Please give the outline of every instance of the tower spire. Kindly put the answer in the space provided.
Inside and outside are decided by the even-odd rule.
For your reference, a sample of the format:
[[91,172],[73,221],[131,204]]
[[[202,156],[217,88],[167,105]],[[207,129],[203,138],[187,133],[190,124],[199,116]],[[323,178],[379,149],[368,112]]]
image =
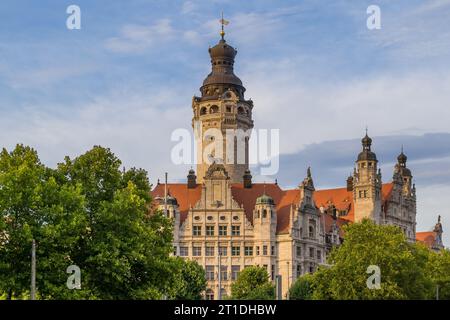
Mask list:
[[229,21],[225,20],[223,17],[223,10],[221,14],[221,19],[219,20],[221,24],[221,33],[220,31],[221,38],[224,42],[225,41],[224,38],[225,33],[224,30],[224,26],[229,24]]

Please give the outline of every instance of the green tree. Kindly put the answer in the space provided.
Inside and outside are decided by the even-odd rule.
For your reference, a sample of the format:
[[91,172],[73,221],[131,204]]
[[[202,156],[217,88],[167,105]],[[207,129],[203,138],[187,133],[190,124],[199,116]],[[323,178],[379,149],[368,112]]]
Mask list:
[[59,298],[82,297],[89,296],[89,292],[84,290],[73,292],[67,290],[66,285],[67,274],[65,269],[73,263],[73,253],[79,240],[82,236],[87,224],[84,213],[84,199],[78,187],[65,184],[59,185],[55,177],[55,171],[47,168],[40,162],[36,151],[31,148],[18,144],[11,153],[4,149],[0,155],[0,292],[6,299],[23,298],[28,298],[30,285],[31,246],[32,240],[36,239],[38,260],[36,281],[39,297],[44,299]]
[[128,171],[120,171],[121,161],[108,149],[96,146],[91,150],[73,160],[67,157],[64,163],[58,165],[59,178],[63,181],[79,188],[86,199],[87,234],[79,243],[78,250],[74,259],[86,277],[84,283],[99,299],[139,299],[160,298],[170,291],[171,278],[176,275],[176,263],[168,256],[172,249],[172,222],[160,213],[150,214],[150,186],[148,182],[147,173],[143,170],[132,169]]
[[[318,299],[422,299],[429,298],[431,282],[425,270],[428,259],[429,250],[417,245],[408,243],[403,233],[399,228],[394,226],[378,225],[369,220],[364,220],[360,223],[356,223],[345,227],[345,241],[341,246],[333,250],[329,258],[330,268],[321,267],[312,277],[313,298]],[[366,273],[369,266],[379,266],[381,274],[381,283],[380,289],[369,289],[366,282],[370,274]]]
[[176,265],[176,273],[173,279],[174,283],[171,287],[171,291],[167,298],[181,300],[199,300],[202,298],[202,294],[206,289],[207,284],[205,270],[196,261],[186,260],[179,257],[174,258]]
[[231,299],[248,300],[266,300],[275,299],[275,289],[269,280],[269,277],[266,269],[261,267],[252,266],[250,267],[246,267],[239,275],[236,281],[232,284],[231,289]]
[[[21,299],[29,297],[30,279],[30,251],[33,238],[37,244],[37,299],[141,299],[160,298],[173,291],[174,278],[180,277],[182,270],[174,259],[170,258],[173,222],[157,211],[151,212],[150,186],[146,171],[140,169],[120,170],[121,162],[110,150],[98,146],[73,160],[67,157],[55,170],[47,168],[40,162],[36,151],[20,144],[11,152],[3,150],[0,155],[0,297],[7,299]],[[69,290],[66,286],[68,275],[65,270],[71,265],[77,265],[81,270],[81,290]]]
[[427,265],[427,270],[429,271],[429,275],[433,284],[432,289],[430,296],[434,299],[436,296],[436,286],[439,290],[439,299],[444,300],[450,300],[450,252],[448,249],[444,249],[437,253],[435,252],[430,252],[430,254]]
[[313,291],[311,285],[312,277],[313,276],[309,274],[305,274],[297,279],[291,287],[289,291],[289,299],[292,300],[308,300],[312,298],[312,295]]

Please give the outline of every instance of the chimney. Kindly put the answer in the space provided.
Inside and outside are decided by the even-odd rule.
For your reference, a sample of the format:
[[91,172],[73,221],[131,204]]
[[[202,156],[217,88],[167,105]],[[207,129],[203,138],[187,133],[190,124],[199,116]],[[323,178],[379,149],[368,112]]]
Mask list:
[[243,178],[243,182],[244,188],[251,188],[252,186],[252,176],[249,170],[247,169],[244,174]]
[[347,191],[353,191],[353,177],[351,176],[350,175],[347,179]]
[[187,187],[190,188],[195,188],[197,186],[196,179],[195,171],[192,169],[190,169],[187,178]]

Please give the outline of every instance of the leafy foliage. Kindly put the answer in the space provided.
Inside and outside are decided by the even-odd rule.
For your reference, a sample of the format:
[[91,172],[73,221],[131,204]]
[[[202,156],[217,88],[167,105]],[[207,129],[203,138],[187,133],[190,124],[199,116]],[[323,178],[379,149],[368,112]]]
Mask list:
[[[346,236],[343,245],[332,251],[329,260],[330,268],[320,268],[312,277],[313,298],[318,299],[424,299],[429,298],[432,287],[432,283],[425,270],[428,259],[429,250],[419,245],[408,243],[400,229],[394,226],[378,225],[368,220],[364,220],[360,223],[356,223],[345,227]],[[367,268],[372,265],[379,266],[381,273],[381,289],[369,289],[366,282],[370,274],[366,274]]]
[[246,267],[239,275],[236,281],[232,284],[231,289],[231,299],[248,300],[269,300],[275,298],[275,290],[274,286],[270,283],[268,274],[266,269],[261,267],[252,266],[250,267]]
[[184,300],[199,300],[202,298],[202,294],[206,289],[207,284],[205,270],[195,261],[185,260],[181,258],[177,257],[174,258],[177,268],[176,273],[176,277],[173,278],[174,282],[173,286],[171,286],[172,291],[169,295],[169,299]]
[[311,283],[312,279],[312,275],[308,274],[305,274],[297,279],[291,287],[289,291],[289,299],[292,300],[310,300],[312,297],[313,289],[312,291]]
[[[32,239],[37,242],[37,298],[42,299],[143,299],[160,298],[174,291],[173,287],[180,284],[174,279],[184,279],[185,294],[198,299],[200,271],[189,264],[183,265],[168,255],[172,250],[173,222],[158,212],[150,212],[150,187],[147,173],[141,169],[120,170],[121,162],[110,150],[99,146],[72,160],[68,156],[55,170],[47,168],[40,162],[36,151],[20,144],[11,152],[3,150],[0,155],[0,296],[10,300],[29,297],[30,277],[30,254]],[[67,277],[66,268],[74,264],[81,268],[81,290],[69,290],[66,286]]]
[[[56,182],[54,171],[46,168],[40,162],[36,151],[19,144],[10,154],[4,149],[0,155],[0,291],[9,299],[23,297],[24,293],[29,292],[30,284],[31,247],[32,239],[36,240],[39,259],[37,279],[39,294],[41,298],[67,298],[70,294],[65,286],[67,277],[66,268],[73,263],[72,256],[87,225],[84,213],[84,199],[78,186],[61,185]],[[77,296],[83,296],[86,292],[76,292]]]
[[[442,249],[439,253],[431,252],[429,257],[428,262],[426,267],[429,272],[429,275],[433,283],[433,289],[438,289],[439,295],[439,299],[446,300],[450,300],[450,251]],[[435,292],[432,292],[432,296],[435,297]]]

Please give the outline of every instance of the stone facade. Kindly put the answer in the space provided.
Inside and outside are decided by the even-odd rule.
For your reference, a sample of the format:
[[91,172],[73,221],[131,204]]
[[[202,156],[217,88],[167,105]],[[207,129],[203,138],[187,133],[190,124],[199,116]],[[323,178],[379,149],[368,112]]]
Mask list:
[[[257,265],[266,268],[270,279],[274,280],[276,275],[281,275],[283,297],[288,298],[288,289],[297,277],[316,270],[319,265],[325,264],[328,251],[342,242],[342,225],[368,218],[380,224],[398,225],[412,242],[416,240],[416,192],[411,172],[406,166],[406,157],[402,152],[395,167],[392,182],[383,183],[376,156],[372,149],[372,140],[367,134],[362,140],[362,149],[356,160],[354,172],[347,180],[347,187],[325,190],[315,190],[311,171],[308,167],[304,180],[295,189],[283,190],[275,183],[266,184],[252,183],[248,162],[248,137],[244,137],[243,144],[245,152],[241,161],[236,161],[236,151],[231,162],[215,153],[210,144],[217,141],[208,137],[198,142],[198,155],[207,154],[209,160],[197,165],[197,177],[193,169],[189,172],[187,183],[158,184],[152,193],[160,209],[167,209],[166,214],[174,220],[174,255],[194,260],[205,268],[208,282],[205,299],[216,299],[230,294],[231,283],[237,278],[238,273],[247,266]],[[210,50],[212,69],[200,89],[202,96],[193,98],[193,127],[199,126],[205,131],[212,128],[223,134],[229,129],[253,129],[252,111],[254,103],[244,98],[245,89],[233,70],[236,50],[227,44],[223,38]],[[232,136],[232,141],[225,139],[222,147],[237,149],[238,139]],[[442,234],[442,225],[439,230],[432,234]]]

